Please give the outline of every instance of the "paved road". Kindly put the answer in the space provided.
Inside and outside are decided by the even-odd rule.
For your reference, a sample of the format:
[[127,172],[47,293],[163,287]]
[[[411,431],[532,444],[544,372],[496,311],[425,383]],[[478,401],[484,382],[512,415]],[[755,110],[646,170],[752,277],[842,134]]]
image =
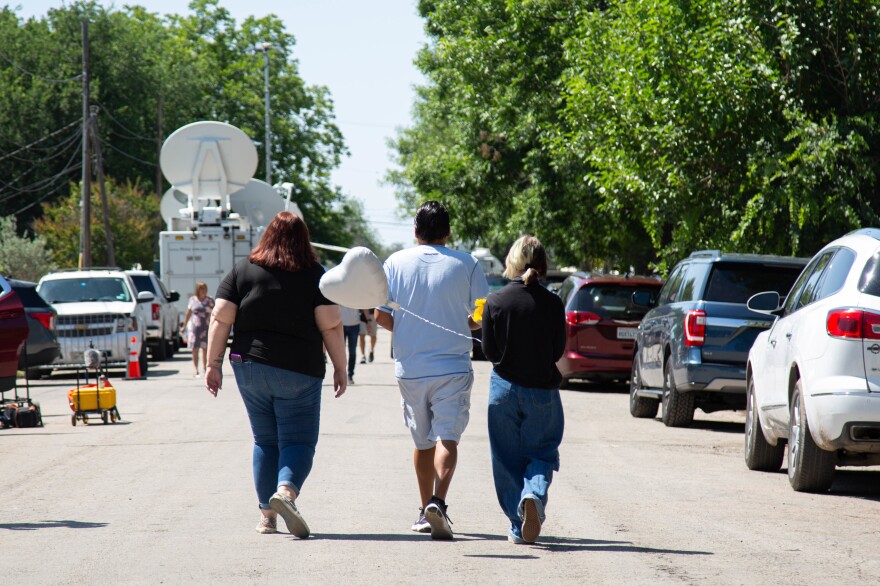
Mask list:
[[562,467],[553,484],[544,535],[536,546],[516,546],[506,542],[506,522],[496,502],[491,480],[486,429],[487,363],[477,362],[471,422],[462,442],[460,466],[448,500],[457,540],[443,543],[409,531],[418,507],[409,436],[402,423],[386,334],[381,333],[376,363],[357,366],[356,384],[342,399],[335,399],[325,384],[322,429],[315,466],[299,502],[314,535],[304,542],[285,534],[263,536],[253,532],[258,517],[250,474],[250,438],[244,410],[229,371],[219,398],[213,400],[192,375],[188,353],[164,363],[152,363],[148,381],[114,380],[123,424],[72,427],[65,396],[72,380],[56,378],[35,383],[32,394],[42,403],[46,428],[0,431],[0,557],[3,561],[2,584],[136,583],[141,584],[382,584],[386,583],[501,584],[760,584],[776,581],[786,584],[876,583],[880,578],[877,519],[880,514],[880,475],[876,468],[840,472],[830,495],[808,495],[791,492],[785,475],[748,472],[741,459],[742,417],[735,413],[699,417],[692,429],[666,429],[660,422],[630,418],[625,390],[588,387],[564,392],[566,431],[561,451]]

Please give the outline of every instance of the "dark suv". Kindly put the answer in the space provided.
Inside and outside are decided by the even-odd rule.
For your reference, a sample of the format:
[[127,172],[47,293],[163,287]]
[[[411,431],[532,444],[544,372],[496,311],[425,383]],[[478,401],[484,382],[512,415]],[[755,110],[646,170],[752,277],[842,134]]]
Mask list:
[[562,386],[566,387],[571,379],[625,381],[630,375],[633,357],[634,341],[639,323],[647,311],[647,307],[633,304],[634,295],[638,293],[654,298],[663,283],[658,279],[643,277],[629,277],[591,274],[579,272],[565,279],[557,292],[564,303],[566,322],[566,343],[563,355],[557,364],[563,379]]
[[746,363],[751,346],[757,335],[772,324],[774,317],[750,311],[745,304],[752,295],[765,291],[776,291],[784,298],[809,259],[763,255],[724,254],[719,251],[698,251],[675,266],[655,302],[642,294],[636,301],[653,307],[645,316],[639,328],[630,381],[630,412],[635,417],[653,418],[661,404],[663,424],[675,428],[691,425],[697,406],[705,412],[745,409],[746,400]]

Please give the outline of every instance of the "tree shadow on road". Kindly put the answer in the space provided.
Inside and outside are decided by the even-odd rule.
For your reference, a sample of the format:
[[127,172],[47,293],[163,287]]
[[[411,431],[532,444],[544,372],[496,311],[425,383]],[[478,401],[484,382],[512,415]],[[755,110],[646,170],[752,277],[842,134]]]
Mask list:
[[44,521],[25,523],[0,523],[0,529],[4,529],[16,531],[22,530],[26,531],[42,529],[59,528],[84,529],[97,528],[105,527],[109,523],[95,522],[87,522],[68,520],[59,520],[55,521]]

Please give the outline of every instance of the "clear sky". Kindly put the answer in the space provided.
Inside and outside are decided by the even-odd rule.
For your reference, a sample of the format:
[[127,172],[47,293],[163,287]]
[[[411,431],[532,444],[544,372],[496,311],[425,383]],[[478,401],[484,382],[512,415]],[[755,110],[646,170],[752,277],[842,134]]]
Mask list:
[[[334,100],[337,120],[351,154],[332,177],[345,193],[363,201],[367,217],[385,245],[399,242],[407,245],[414,242],[411,221],[397,217],[393,188],[379,184],[392,163],[385,140],[395,135],[395,128],[409,125],[414,86],[422,83],[422,76],[412,64],[418,50],[426,41],[422,21],[416,13],[416,0],[220,0],[220,5],[228,10],[239,24],[249,15],[262,16],[274,12],[297,39],[293,54],[299,62],[300,72],[307,84],[328,86]],[[188,13],[187,0],[143,0],[121,1],[99,0],[105,6],[140,5],[159,14]],[[68,4],[63,0],[0,0],[2,4],[12,6],[21,18],[45,15],[48,9]]]

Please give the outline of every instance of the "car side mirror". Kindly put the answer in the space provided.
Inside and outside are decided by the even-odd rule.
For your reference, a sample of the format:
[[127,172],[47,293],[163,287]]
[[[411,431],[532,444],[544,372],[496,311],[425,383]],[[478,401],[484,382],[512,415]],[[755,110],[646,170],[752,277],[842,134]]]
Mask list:
[[650,291],[637,291],[632,294],[632,301],[633,305],[649,309],[654,307],[656,303],[654,296]]
[[781,299],[779,293],[774,291],[768,291],[755,294],[748,299],[747,304],[748,309],[755,312],[770,315],[777,315],[777,312],[782,308],[780,303]]
[[180,294],[176,291],[170,291],[169,293],[168,300],[171,302],[177,302],[180,298]]
[[143,291],[138,293],[137,298],[137,303],[143,303],[152,302],[155,298],[154,293],[147,291]]

